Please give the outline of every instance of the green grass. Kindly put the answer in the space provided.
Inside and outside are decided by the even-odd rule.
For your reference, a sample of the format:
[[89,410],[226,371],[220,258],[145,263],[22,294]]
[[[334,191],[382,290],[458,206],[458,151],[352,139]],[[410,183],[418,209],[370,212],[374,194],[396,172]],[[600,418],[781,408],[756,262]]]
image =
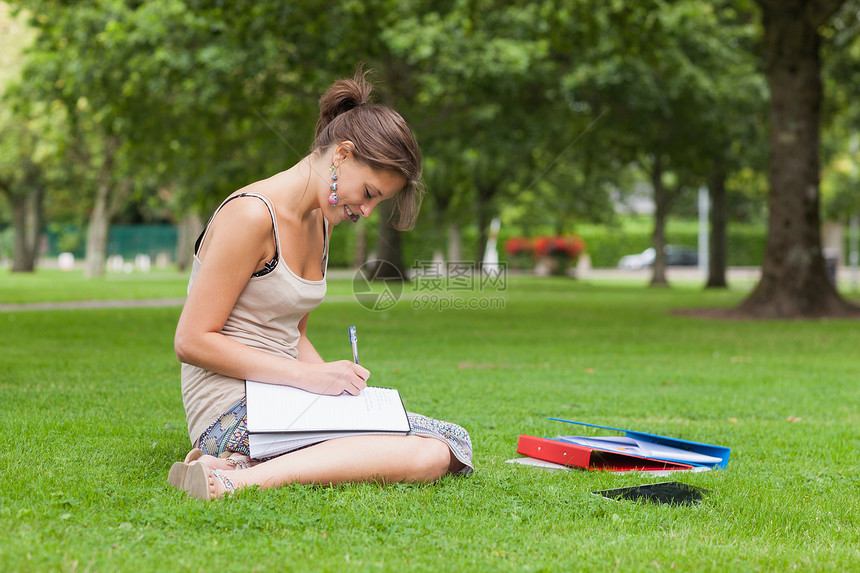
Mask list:
[[[397,387],[409,409],[462,424],[472,432],[477,474],[418,486],[364,484],[243,491],[233,498],[209,503],[192,500],[166,483],[167,469],[189,449],[172,340],[179,307],[0,312],[0,424],[7,443],[0,456],[0,569],[9,571],[444,570],[566,571],[571,570],[848,570],[860,563],[860,451],[858,395],[860,328],[852,321],[766,322],[710,321],[674,316],[672,309],[734,305],[744,291],[705,292],[685,284],[669,290],[556,279],[510,278],[504,288],[473,295],[501,301],[501,309],[437,311],[424,292],[410,292],[389,312],[370,312],[349,298],[349,281],[333,281],[330,291],[338,295],[312,315],[310,337],[327,359],[349,358],[346,326],[359,325],[362,361],[372,372],[371,384]],[[572,432],[548,415],[724,445],[733,449],[728,469],[672,478],[710,490],[703,503],[690,508],[606,501],[591,491],[655,481],[647,475],[575,471],[556,473],[511,464],[519,434],[550,435]],[[42,272],[27,278],[27,288],[40,293],[37,299],[182,296],[183,277],[128,277],[96,282]],[[19,299],[1,278],[0,303]],[[437,295],[469,301],[470,293],[443,291]]]
[[159,298],[176,298],[186,296],[187,274],[174,271],[156,271],[149,273],[133,273],[129,274],[109,273],[103,279],[94,280],[85,278],[80,271],[66,272],[55,270],[40,270],[36,273],[10,273],[8,269],[0,268],[0,303],[34,303],[91,300],[140,299]]

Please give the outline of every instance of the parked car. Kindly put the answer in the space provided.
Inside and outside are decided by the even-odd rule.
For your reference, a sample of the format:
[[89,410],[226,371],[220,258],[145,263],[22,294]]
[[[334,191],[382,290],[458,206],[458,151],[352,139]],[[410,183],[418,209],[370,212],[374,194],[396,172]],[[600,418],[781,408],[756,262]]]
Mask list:
[[[691,247],[683,245],[664,245],[664,252],[667,266],[694,266],[698,265],[698,254],[696,250]],[[626,270],[638,270],[646,268],[654,264],[656,252],[654,248],[649,248],[641,253],[623,256],[618,263],[618,268]]]

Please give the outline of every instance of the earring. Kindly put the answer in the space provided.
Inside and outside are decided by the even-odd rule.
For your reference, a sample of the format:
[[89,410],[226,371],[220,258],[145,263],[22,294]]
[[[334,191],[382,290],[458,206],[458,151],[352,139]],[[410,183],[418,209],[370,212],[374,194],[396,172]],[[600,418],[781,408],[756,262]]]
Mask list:
[[337,193],[336,195],[337,187],[337,182],[338,176],[335,170],[335,165],[332,163],[330,167],[331,175],[331,181],[330,188],[332,192],[329,196],[328,201],[331,206],[336,206],[339,200]]

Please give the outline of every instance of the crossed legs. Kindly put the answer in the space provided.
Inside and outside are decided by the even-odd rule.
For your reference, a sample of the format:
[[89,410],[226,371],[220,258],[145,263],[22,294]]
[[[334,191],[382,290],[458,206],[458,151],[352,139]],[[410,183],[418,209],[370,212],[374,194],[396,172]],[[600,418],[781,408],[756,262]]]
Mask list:
[[424,482],[438,479],[450,471],[456,471],[462,466],[444,442],[438,439],[415,436],[394,436],[372,435],[340,438],[327,441],[256,464],[246,469],[225,470],[209,467],[205,460],[193,461],[190,466],[198,465],[202,467],[191,468],[182,486],[189,494],[203,498],[221,497],[231,486],[236,489],[256,485],[264,489],[279,487],[290,483],[313,484],[333,484],[362,481],[404,482]]

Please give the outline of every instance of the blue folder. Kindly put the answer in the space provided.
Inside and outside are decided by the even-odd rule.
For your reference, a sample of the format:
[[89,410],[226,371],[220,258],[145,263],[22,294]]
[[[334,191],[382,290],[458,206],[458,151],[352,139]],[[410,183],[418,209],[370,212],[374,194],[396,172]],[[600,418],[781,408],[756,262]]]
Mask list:
[[731,450],[726,447],[690,441],[658,435],[615,428],[593,424],[550,417],[550,420],[620,432],[624,432],[625,438],[567,436],[555,438],[564,441],[606,451],[632,454],[665,461],[685,463],[690,465],[724,469],[727,465]]

